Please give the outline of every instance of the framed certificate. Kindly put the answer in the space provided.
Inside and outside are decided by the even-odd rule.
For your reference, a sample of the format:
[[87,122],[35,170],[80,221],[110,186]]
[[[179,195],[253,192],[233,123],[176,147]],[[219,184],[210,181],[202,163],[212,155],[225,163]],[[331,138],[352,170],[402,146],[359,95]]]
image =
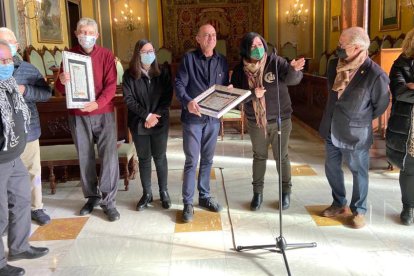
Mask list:
[[95,101],[95,95],[93,74],[91,58],[88,56],[78,54],[66,51],[63,51],[62,55],[63,67],[64,65],[63,71],[70,73],[70,81],[65,85],[66,99],[68,109],[77,109],[82,108],[86,105],[84,104]]
[[237,105],[245,99],[252,93],[248,90],[239,89],[235,88],[229,89],[225,86],[219,85],[214,85],[194,99],[198,104],[200,108],[200,113],[217,118],[219,118]]

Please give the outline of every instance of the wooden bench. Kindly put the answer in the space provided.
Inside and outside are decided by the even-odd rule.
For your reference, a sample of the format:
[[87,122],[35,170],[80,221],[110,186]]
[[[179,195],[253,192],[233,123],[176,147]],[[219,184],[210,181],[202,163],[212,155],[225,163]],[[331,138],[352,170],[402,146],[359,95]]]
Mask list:
[[[65,167],[65,173],[63,177],[64,183],[68,178],[66,166],[79,166],[78,156],[76,148],[74,144],[67,145],[59,145],[41,146],[40,150],[41,160],[41,167],[49,167],[49,178],[51,191],[51,195],[56,193],[56,178],[54,172],[54,168],[57,166],[61,166]],[[124,179],[125,190],[128,190],[129,180],[131,179],[135,179],[137,164],[136,153],[134,144],[123,143],[118,146],[118,155],[119,163],[123,168],[123,176],[120,177]],[[101,164],[97,152],[97,148],[95,147],[96,164]]]
[[[66,108],[66,101],[65,97],[53,97],[47,102],[37,104],[41,124],[42,134],[40,138],[41,163],[42,169],[47,180],[47,173],[49,173],[50,188],[52,194],[56,194],[56,185],[58,177],[55,170],[56,167],[63,167],[63,174],[59,178],[63,182],[74,178],[74,175],[78,175],[79,169],[78,155],[72,139],[68,122],[68,112]],[[129,180],[134,179],[137,171],[137,160],[135,148],[128,130],[127,123],[127,108],[124,102],[122,95],[117,95],[113,100],[115,108],[115,114],[117,129],[117,136],[119,141],[124,141],[118,147],[118,154],[121,176],[124,180],[125,190],[128,190]],[[77,171],[68,173],[68,167],[75,167]],[[99,165],[99,159],[95,148],[95,154],[97,161]]]

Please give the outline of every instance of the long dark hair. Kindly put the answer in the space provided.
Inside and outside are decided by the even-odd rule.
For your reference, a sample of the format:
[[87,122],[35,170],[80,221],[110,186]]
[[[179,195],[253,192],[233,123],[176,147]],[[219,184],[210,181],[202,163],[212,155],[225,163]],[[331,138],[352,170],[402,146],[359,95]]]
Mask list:
[[[132,76],[136,79],[140,79],[141,77],[141,62],[140,51],[143,47],[145,45],[149,43],[152,45],[153,44],[149,41],[145,39],[141,39],[136,42],[134,49],[133,55],[129,63],[129,69],[131,76]],[[158,76],[160,75],[160,71],[157,60],[155,59],[151,66],[149,70],[149,74],[151,77]]]
[[267,43],[263,37],[259,34],[254,32],[250,32],[246,34],[245,34],[241,41],[240,46],[240,53],[241,57],[246,59],[250,59],[251,49],[252,44],[255,37],[259,37],[261,39],[265,52],[268,50]]

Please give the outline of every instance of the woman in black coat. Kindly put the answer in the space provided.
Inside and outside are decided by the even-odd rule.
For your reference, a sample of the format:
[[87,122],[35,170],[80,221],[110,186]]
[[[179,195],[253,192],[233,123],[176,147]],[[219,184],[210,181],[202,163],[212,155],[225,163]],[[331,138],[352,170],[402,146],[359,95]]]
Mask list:
[[413,223],[414,201],[414,130],[413,122],[414,118],[413,108],[414,110],[414,29],[412,29],[405,38],[402,45],[403,52],[394,63],[391,69],[390,76],[390,87],[392,95],[392,109],[390,118],[388,124],[386,136],[386,151],[389,161],[397,166],[401,169],[399,179],[402,197],[403,209],[400,216],[401,222],[405,225],[410,225]]
[[139,170],[141,182],[143,189],[143,195],[139,201],[136,208],[139,211],[143,210],[153,199],[151,187],[151,159],[153,158],[156,168],[161,203],[163,208],[167,209],[171,207],[171,201],[168,192],[167,184],[168,172],[168,166],[166,154],[169,126],[169,109],[172,98],[172,87],[170,73],[166,68],[160,69],[156,60],[153,46],[148,40],[139,40],[135,46],[134,52],[128,68],[123,77],[123,89],[124,99],[128,108],[128,125],[130,129],[138,155],[139,163]]

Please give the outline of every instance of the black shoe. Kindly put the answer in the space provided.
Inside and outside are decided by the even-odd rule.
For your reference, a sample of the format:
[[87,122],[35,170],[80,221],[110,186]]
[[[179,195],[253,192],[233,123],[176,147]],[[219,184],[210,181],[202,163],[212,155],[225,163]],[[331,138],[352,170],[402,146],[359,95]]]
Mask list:
[[402,224],[409,226],[409,225],[413,224],[414,218],[414,208],[406,207],[404,206],[402,211],[400,215],[400,217]]
[[148,204],[152,202],[153,200],[152,194],[145,193],[147,194],[143,194],[143,195],[139,201],[136,207],[137,212],[138,211],[142,211],[143,209],[148,207]]
[[259,210],[263,201],[263,197],[262,193],[254,193],[250,206],[250,210],[254,211]]
[[282,193],[282,210],[285,210],[289,208],[290,206],[290,193]]
[[33,259],[41,257],[45,255],[49,252],[49,249],[44,247],[36,247],[30,246],[30,248],[26,251],[13,255],[9,254],[8,257],[8,261],[14,261],[22,259]]
[[214,212],[219,212],[222,210],[222,206],[215,200],[211,197],[207,197],[209,198],[199,198],[199,206],[206,208],[211,211]]
[[184,204],[184,207],[182,215],[182,219],[184,223],[187,223],[193,221],[193,217],[194,211],[193,205],[189,204]]
[[168,191],[161,191],[160,194],[160,198],[162,205],[163,208],[165,209],[169,209],[171,206],[171,202],[170,197],[168,193]]
[[112,222],[120,219],[120,215],[116,208],[115,207],[111,208],[106,208],[104,205],[102,208],[104,212],[107,216],[108,220]]
[[11,265],[6,264],[6,266],[0,269],[0,276],[16,276],[23,275],[25,274],[25,270],[23,268],[11,266]]
[[31,219],[35,221],[41,226],[48,224],[51,220],[50,216],[45,213],[43,209],[38,209],[36,210],[32,210],[31,213]]
[[96,197],[90,197],[85,204],[81,209],[80,211],[80,215],[83,216],[89,214],[93,211],[94,207],[98,206],[100,201],[100,198]]

